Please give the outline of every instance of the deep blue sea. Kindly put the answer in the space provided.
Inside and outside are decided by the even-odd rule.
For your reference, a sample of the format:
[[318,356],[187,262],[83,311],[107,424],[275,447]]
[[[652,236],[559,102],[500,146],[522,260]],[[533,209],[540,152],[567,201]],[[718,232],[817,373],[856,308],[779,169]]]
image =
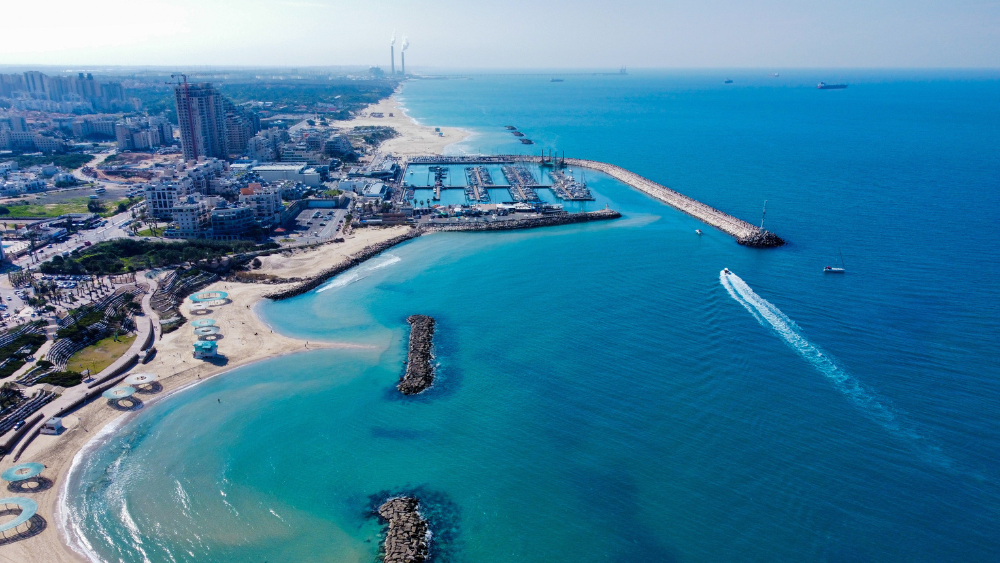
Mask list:
[[[751,222],[758,222],[767,199],[766,227],[790,241],[781,249],[755,250],[609,178],[587,173],[597,208],[609,205],[625,214],[619,221],[520,232],[432,234],[398,247],[301,297],[260,306],[260,314],[280,332],[305,338],[365,344],[363,349],[306,352],[235,370],[142,410],[81,463],[70,484],[67,505],[90,549],[104,561],[371,562],[376,558],[380,526],[367,515],[373,496],[416,490],[432,516],[436,562],[996,562],[1000,553],[1000,289],[995,271],[1000,259],[1000,73],[800,70],[773,77],[762,71],[636,72],[623,76],[488,76],[409,81],[400,94],[411,116],[428,125],[465,127],[476,134],[451,152],[565,151],[566,155],[616,163]],[[403,400],[392,390],[405,358],[408,314],[434,315],[440,380],[427,394]],[[537,144],[521,146],[503,126],[515,125]],[[823,275],[822,266],[840,264],[842,254],[847,275]],[[820,81],[850,83],[846,90],[817,91]]]

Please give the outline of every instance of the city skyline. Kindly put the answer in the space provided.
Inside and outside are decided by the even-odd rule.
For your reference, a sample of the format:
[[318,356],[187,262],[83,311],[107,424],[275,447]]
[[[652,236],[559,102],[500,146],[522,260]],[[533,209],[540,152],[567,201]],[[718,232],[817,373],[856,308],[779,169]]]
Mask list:
[[358,5],[341,1],[229,2],[195,3],[191,1],[127,3],[119,0],[103,0],[85,5],[58,0],[33,4],[21,3],[6,8],[5,15],[20,25],[7,31],[8,39],[0,48],[0,58],[8,64],[47,65],[274,66],[378,65],[389,69],[389,40],[395,33],[397,65],[402,36],[409,37],[408,64],[411,68],[595,68],[599,67],[670,68],[812,67],[993,68],[1000,66],[1000,4],[971,1],[947,2],[931,0],[916,4],[891,1],[807,5],[780,0],[744,4],[719,0],[710,6],[686,1],[662,5],[654,2],[634,1],[616,4],[560,1],[514,8],[486,3],[444,1],[432,11],[420,4],[383,1]]

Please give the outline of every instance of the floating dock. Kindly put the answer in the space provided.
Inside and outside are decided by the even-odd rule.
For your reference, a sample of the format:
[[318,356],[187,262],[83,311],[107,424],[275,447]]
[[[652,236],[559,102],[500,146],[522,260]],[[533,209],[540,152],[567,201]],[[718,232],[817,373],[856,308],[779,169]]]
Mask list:
[[560,199],[572,201],[590,201],[594,200],[593,196],[585,184],[577,181],[573,176],[560,170],[554,170],[550,173],[554,181],[552,189]]
[[490,198],[489,193],[487,188],[494,185],[492,178],[486,167],[482,166],[475,166],[466,168],[467,185],[465,189],[466,196],[469,202],[490,203]]
[[538,184],[530,171],[522,165],[514,165],[506,164],[501,166],[502,172],[509,185],[508,190],[510,193],[513,201],[520,203],[537,202],[541,201],[534,189]]

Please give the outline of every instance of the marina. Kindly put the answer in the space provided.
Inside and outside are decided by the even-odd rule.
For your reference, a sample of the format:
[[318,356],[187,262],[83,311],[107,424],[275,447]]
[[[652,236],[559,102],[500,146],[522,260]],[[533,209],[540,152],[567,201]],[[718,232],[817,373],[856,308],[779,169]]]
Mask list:
[[[621,167],[605,162],[544,155],[516,155],[419,156],[410,158],[403,171],[404,186],[413,192],[413,201],[432,199],[421,195],[432,188],[434,201],[452,205],[461,203],[453,198],[443,201],[442,191],[455,188],[463,190],[465,203],[483,203],[492,201],[486,186],[494,186],[493,176],[502,176],[507,185],[501,186],[509,192],[511,203],[537,204],[548,199],[539,195],[539,190],[551,190],[553,201],[590,201],[594,198],[585,181],[577,180],[573,174],[573,169],[589,169],[603,173],[734,237],[740,245],[761,248],[782,246],[786,242],[773,233],[696,200]],[[465,168],[466,185],[452,185],[447,183],[450,166],[460,165]],[[415,185],[412,178],[427,177],[424,187]],[[433,185],[429,184],[431,173],[435,176]]]

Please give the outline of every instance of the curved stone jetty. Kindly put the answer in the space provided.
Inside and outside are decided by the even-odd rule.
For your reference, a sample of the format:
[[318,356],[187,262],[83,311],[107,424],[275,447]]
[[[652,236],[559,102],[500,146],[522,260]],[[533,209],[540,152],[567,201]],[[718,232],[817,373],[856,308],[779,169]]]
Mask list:
[[581,159],[567,158],[563,160],[566,165],[584,167],[602,172],[623,182],[669,205],[735,237],[739,244],[754,247],[776,247],[785,244],[784,240],[770,232],[764,231],[753,225],[691,198],[621,167],[601,162]]
[[422,232],[418,230],[412,230],[406,233],[379,243],[368,246],[346,260],[310,279],[296,286],[289,289],[266,295],[263,297],[273,300],[281,300],[297,296],[307,292],[319,286],[327,280],[369,259],[394,246],[420,236]]
[[384,555],[382,559],[383,563],[420,563],[426,561],[429,554],[430,532],[428,521],[420,515],[418,499],[407,497],[396,497],[388,500],[378,508],[378,515],[388,523],[388,528],[384,545]]
[[407,365],[405,373],[397,385],[397,389],[405,395],[412,395],[417,394],[427,389],[433,384],[434,378],[432,347],[436,321],[431,317],[424,315],[410,315],[407,320],[411,327]]

